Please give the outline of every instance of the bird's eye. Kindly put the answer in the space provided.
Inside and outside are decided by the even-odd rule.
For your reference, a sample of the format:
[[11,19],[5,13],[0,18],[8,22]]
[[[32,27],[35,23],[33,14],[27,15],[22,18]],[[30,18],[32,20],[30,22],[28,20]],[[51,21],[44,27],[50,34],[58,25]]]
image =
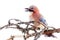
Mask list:
[[32,7],[31,9],[33,9]]
[[33,7],[30,7],[30,9],[33,9]]

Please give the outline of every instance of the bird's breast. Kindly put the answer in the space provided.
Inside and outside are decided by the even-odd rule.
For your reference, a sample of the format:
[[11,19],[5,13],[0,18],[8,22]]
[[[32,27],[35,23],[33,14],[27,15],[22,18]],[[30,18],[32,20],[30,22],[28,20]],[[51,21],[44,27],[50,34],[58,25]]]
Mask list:
[[32,14],[32,16],[37,22],[39,20],[41,16],[39,15],[41,14]]

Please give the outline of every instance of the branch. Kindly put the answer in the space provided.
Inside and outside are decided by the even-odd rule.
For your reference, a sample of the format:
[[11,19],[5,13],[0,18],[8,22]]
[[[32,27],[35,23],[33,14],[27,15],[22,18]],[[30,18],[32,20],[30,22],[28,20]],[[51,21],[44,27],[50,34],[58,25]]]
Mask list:
[[[25,40],[30,37],[35,36],[34,40],[37,40],[40,36],[40,35],[44,34],[48,36],[48,37],[52,37],[50,36],[54,37],[56,37],[52,34],[56,32],[59,33],[60,32],[60,28],[56,29],[53,27],[52,28],[54,29],[50,30],[52,29],[45,29],[50,27],[46,27],[47,26],[42,23],[39,24],[42,24],[45,28],[43,30],[39,32],[35,31],[38,30],[40,30],[40,28],[37,29],[33,27],[35,27],[34,25],[30,25],[31,23],[34,24],[35,21],[23,22],[17,19],[10,19],[8,22],[8,24],[0,28],[1,29],[6,28],[4,27],[9,28],[17,29],[21,31],[25,34],[26,34],[28,35],[23,35]],[[24,28],[20,27],[20,24],[24,24],[27,25],[26,28]],[[19,21],[19,22],[15,24],[16,23],[11,23],[11,20]],[[10,40],[11,39],[12,40],[16,37],[15,36],[11,36]],[[30,34],[29,33],[30,30],[34,31],[34,33]],[[8,26],[13,26],[14,25],[17,27],[10,27]],[[29,26],[29,25],[32,26],[30,29]],[[37,23],[38,23],[38,22],[37,21]]]

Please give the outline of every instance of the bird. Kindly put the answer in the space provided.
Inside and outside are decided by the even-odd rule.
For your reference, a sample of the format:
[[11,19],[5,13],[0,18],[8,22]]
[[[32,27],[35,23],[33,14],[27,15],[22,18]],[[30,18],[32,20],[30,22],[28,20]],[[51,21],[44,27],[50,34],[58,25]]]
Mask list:
[[46,19],[44,19],[44,18],[40,12],[39,11],[38,7],[34,5],[29,6],[31,7],[25,8],[27,12],[31,12],[31,15],[29,16],[32,21],[36,21],[35,22],[34,24],[35,28],[40,28],[41,24],[44,26],[47,26],[48,25],[46,21]]

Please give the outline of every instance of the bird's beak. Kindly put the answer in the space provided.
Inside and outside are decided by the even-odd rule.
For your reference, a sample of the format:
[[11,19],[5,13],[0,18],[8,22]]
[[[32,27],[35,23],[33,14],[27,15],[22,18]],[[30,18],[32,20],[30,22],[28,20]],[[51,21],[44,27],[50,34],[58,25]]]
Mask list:
[[29,12],[29,8],[25,8],[26,13],[28,10]]
[[26,8],[24,9],[28,9],[30,8]]
[[26,8],[25,7],[26,11],[33,12],[34,12],[32,9]]

